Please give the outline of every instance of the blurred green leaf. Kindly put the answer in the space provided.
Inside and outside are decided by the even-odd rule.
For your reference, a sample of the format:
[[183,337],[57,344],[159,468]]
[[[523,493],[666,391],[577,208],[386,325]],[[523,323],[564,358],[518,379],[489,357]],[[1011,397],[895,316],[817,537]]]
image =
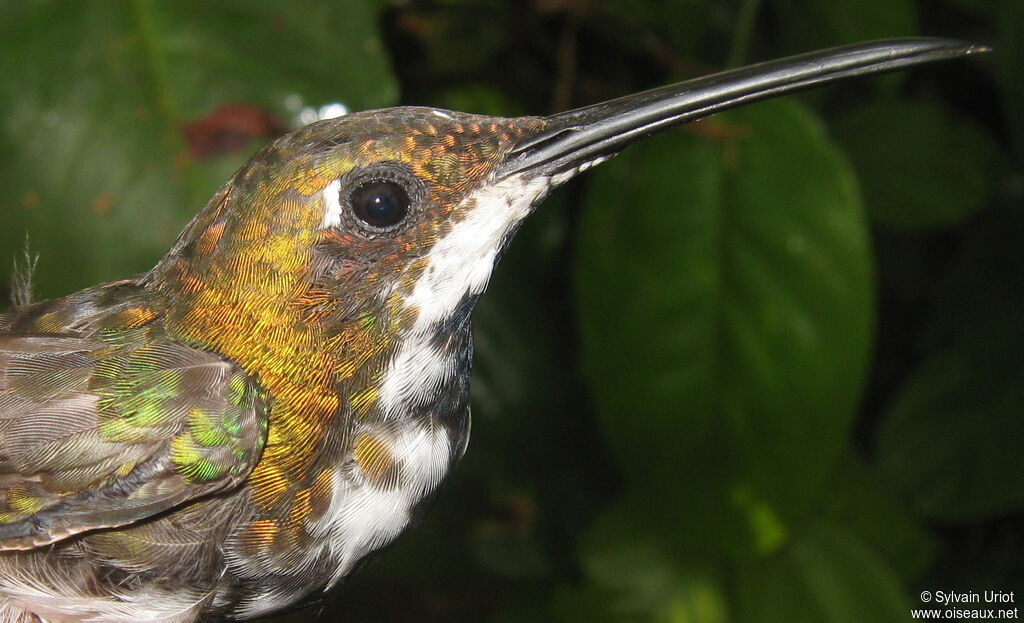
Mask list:
[[833,124],[834,136],[848,151],[862,184],[866,204],[873,220],[889,227],[901,229],[924,229],[949,226],[960,222],[981,208],[991,197],[998,161],[997,147],[986,131],[965,119],[954,119],[953,114],[934,102],[888,99],[852,107]]
[[736,620],[743,623],[879,623],[907,621],[910,606],[893,571],[864,544],[841,528],[828,522],[820,522],[809,527],[783,551],[769,558],[753,561],[738,574],[736,586],[739,615]]
[[739,487],[747,498],[793,511],[817,491],[841,453],[862,384],[871,332],[871,283],[863,217],[851,173],[810,112],[789,102],[775,102],[720,117],[730,138],[718,141],[678,133],[650,140],[645,147],[628,151],[596,176],[580,229],[577,276],[585,365],[608,442],[633,486],[673,496],[675,488],[706,493],[707,487],[720,488],[715,500]]
[[28,231],[34,250],[41,255],[37,277],[40,295],[50,296],[147,269],[167,250],[190,215],[196,212],[252,151],[251,146],[227,158],[200,161],[189,151],[182,134],[184,124],[209,116],[226,103],[261,111],[269,125],[282,124],[304,105],[340,101],[356,109],[392,102],[396,91],[368,5],[357,0],[340,5],[298,1],[285,6],[272,2],[156,2],[141,0],[100,3],[35,2],[6,4],[0,28],[0,96],[5,111],[0,126],[0,183],[5,188],[2,210],[6,235],[0,242],[0,269],[5,272]]
[[589,584],[583,588],[564,590],[556,596],[555,609],[561,622],[615,621],[673,623],[723,623],[729,620],[727,601],[719,580],[714,574],[696,564],[682,564],[670,556],[659,540],[642,540],[631,534],[603,542],[600,548],[585,549],[583,565]]
[[[687,509],[670,518],[655,499],[629,496],[601,515],[579,547],[585,583],[579,588],[562,592],[558,600],[561,621],[748,621],[758,623],[773,621],[867,623],[902,620],[906,615],[902,584],[896,571],[917,578],[931,559],[931,541],[894,502],[879,491],[875,481],[860,464],[848,459],[833,475],[814,506],[814,515],[792,523],[771,550],[748,551],[725,564],[722,555],[733,549],[723,539],[741,540],[742,526],[729,525],[729,512],[708,513],[709,505],[702,506],[703,519]],[[707,547],[700,551],[678,549],[678,544],[705,540]],[[736,582],[723,583],[721,577],[736,578]],[[729,569],[726,574],[711,571],[717,568]]]
[[830,480],[818,510],[822,519],[842,527],[875,552],[906,581],[920,578],[934,559],[936,547],[933,539],[883,486],[880,477],[857,459],[848,457]]
[[1024,429],[1018,424],[1024,409],[1024,336],[1017,307],[1015,312],[1001,311],[963,333],[956,342],[921,366],[909,380],[883,420],[878,436],[878,468],[885,478],[918,512],[932,519],[948,521],[976,520],[1024,508],[1024,463],[1020,459],[1020,448],[1024,446]]

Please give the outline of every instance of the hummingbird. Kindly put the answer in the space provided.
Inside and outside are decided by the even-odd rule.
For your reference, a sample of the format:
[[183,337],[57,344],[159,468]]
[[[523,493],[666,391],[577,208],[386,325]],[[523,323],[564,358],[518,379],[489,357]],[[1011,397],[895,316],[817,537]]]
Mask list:
[[899,39],[836,48],[746,67],[544,117],[499,118],[415,106],[366,111],[314,123],[268,144],[235,174],[188,224],[167,254],[149,272],[0,314],[0,622],[188,623],[209,618],[254,619],[315,599],[351,573],[368,555],[392,542],[421,512],[466,449],[470,428],[471,314],[498,260],[519,226],[551,190],[645,136],[745,103],[836,80],[983,52],[980,46],[942,39]]

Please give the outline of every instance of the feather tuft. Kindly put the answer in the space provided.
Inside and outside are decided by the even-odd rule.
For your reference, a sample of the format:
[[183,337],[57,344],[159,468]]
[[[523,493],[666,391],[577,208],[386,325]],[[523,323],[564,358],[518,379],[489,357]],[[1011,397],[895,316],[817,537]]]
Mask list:
[[32,300],[33,277],[40,255],[31,251],[29,237],[26,232],[24,248],[21,257],[15,257],[12,262],[13,266],[11,281],[11,298],[14,306],[25,306],[30,304]]

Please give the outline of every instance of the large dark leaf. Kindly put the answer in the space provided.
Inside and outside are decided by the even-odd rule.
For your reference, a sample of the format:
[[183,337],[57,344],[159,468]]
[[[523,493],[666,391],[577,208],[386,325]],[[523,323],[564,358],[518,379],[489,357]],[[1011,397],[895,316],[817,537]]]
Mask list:
[[862,383],[871,336],[871,280],[863,217],[851,173],[810,113],[788,102],[774,102],[719,118],[718,130],[730,136],[723,140],[676,133],[621,155],[595,183],[582,224],[577,268],[585,363],[609,443],[634,486],[650,487],[664,495],[711,486],[729,486],[708,499],[735,496],[782,502],[790,510],[817,489],[842,451]]

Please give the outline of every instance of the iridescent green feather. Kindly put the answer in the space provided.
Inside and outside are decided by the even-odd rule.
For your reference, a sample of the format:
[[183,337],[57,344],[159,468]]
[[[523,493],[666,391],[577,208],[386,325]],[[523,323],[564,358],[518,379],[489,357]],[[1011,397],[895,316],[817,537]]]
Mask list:
[[0,458],[0,472],[15,475],[0,485],[0,548],[54,541],[85,530],[128,524],[197,498],[238,486],[254,467],[266,442],[268,409],[267,397],[254,378],[235,364],[211,352],[167,340],[158,325],[117,329],[109,326],[90,337],[0,334],[0,431],[5,443],[5,452]]

